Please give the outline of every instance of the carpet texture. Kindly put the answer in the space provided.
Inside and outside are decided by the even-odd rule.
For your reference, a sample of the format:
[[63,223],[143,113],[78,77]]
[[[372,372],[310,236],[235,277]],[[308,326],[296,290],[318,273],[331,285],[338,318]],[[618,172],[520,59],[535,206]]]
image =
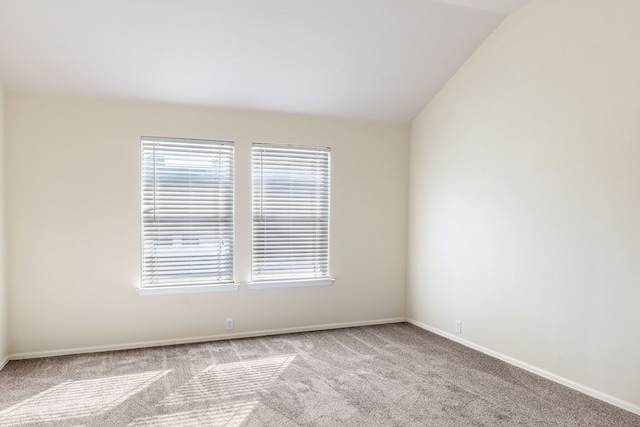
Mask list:
[[527,372],[408,324],[401,323],[356,328],[72,356],[12,361],[0,372],[0,426],[278,426],[588,426],[639,427],[640,417]]

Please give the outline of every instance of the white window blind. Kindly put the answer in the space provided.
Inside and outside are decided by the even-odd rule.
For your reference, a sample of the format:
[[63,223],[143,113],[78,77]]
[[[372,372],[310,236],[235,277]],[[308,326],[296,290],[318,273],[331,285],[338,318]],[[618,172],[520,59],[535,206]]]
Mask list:
[[231,283],[233,278],[233,143],[229,142],[142,137],[142,287]]
[[252,149],[253,200],[252,281],[290,280],[329,277],[329,203],[330,181],[330,149],[313,147],[254,143]]

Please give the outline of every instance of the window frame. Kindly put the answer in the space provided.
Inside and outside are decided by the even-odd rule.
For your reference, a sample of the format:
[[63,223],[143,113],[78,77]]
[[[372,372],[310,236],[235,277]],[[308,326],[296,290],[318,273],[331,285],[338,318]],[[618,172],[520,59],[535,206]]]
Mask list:
[[[137,291],[140,296],[209,292],[238,291],[239,285],[234,283],[235,271],[235,188],[234,171],[235,143],[231,141],[143,136],[140,139],[140,257],[140,283]],[[188,232],[199,231],[210,231],[209,224],[199,225],[197,220],[191,218],[191,212],[197,212],[198,205],[194,210],[193,202],[195,198],[190,194],[193,190],[208,190],[206,183],[191,188],[191,180],[199,174],[207,175],[207,169],[197,164],[200,155],[189,153],[189,150],[196,151],[201,148],[207,152],[202,156],[203,162],[213,159],[216,152],[226,163],[210,170],[212,174],[223,173],[228,182],[216,181],[216,186],[209,192],[203,192],[204,197],[213,197],[216,203],[222,202],[230,206],[230,212],[226,209],[218,218],[228,217],[231,225],[222,225],[221,234],[214,234],[212,240],[219,240],[218,245],[224,245],[224,239],[229,239],[228,257],[223,258],[222,265],[227,264],[218,280],[209,280],[215,276],[195,278],[196,274],[180,277],[175,281],[168,280],[166,274],[157,281],[149,281],[150,273],[144,269],[148,261],[153,262],[145,253],[145,242],[163,240],[162,233],[171,233],[171,241],[175,241],[175,236],[180,235],[180,248],[175,248],[176,252],[182,251],[188,255],[177,254],[174,262],[186,259],[190,260],[196,255],[183,248],[193,245],[184,243],[185,233],[180,231],[163,231],[162,227],[156,228],[156,236],[150,237],[152,224],[161,224],[161,222],[145,222],[145,208],[149,208],[149,202],[145,203],[145,196],[153,196],[152,209],[158,210],[155,199],[160,191],[168,191],[166,187],[158,190],[156,169],[158,164],[155,157],[151,160],[153,168],[153,185],[145,187],[146,167],[145,150],[155,150],[159,145],[166,149],[176,149],[176,161],[197,162],[193,169],[175,166],[175,173],[169,167],[163,172],[168,175],[172,173],[179,174],[182,168],[190,183],[176,192],[178,198],[185,197],[185,205],[178,205],[179,216],[188,211],[189,221],[175,221],[182,227],[189,228]],[[213,251],[216,244],[212,243],[205,248],[208,252],[203,257],[213,257]],[[186,236],[189,241],[202,238],[202,234],[195,236]],[[205,214],[211,215],[214,210],[208,207]],[[179,150],[180,145],[184,145],[184,151]],[[166,150],[162,156],[168,156]],[[171,195],[171,202],[176,202]],[[180,270],[189,271],[186,267]]]
[[[264,289],[294,287],[325,286],[331,285],[334,281],[330,276],[330,255],[331,183],[331,148],[306,145],[300,145],[276,143],[253,142],[251,148],[251,267],[251,280],[248,284],[249,289]],[[258,150],[262,153],[270,150],[278,150],[283,153],[290,149],[290,158],[298,157],[300,153],[312,153],[326,157],[326,170],[322,170],[319,174],[327,176],[322,178],[314,177],[316,184],[318,179],[326,179],[326,184],[323,183],[313,188],[318,194],[326,190],[326,200],[321,201],[321,205],[326,204],[326,208],[315,207],[326,213],[326,227],[325,231],[326,256],[324,260],[326,267],[326,274],[302,276],[294,275],[277,275],[270,278],[268,274],[256,275],[256,263],[261,261],[256,259],[256,245],[257,241],[256,234],[256,211],[264,206],[263,176],[265,163],[261,156],[260,167],[256,163]],[[257,192],[257,168],[261,171],[260,186],[261,197]],[[298,166],[305,166],[305,161],[298,160]],[[316,251],[313,263],[318,258]],[[258,197],[260,208],[256,206]],[[261,258],[267,258],[262,253]],[[263,240],[259,244],[266,244]],[[277,194],[282,196],[282,192]]]

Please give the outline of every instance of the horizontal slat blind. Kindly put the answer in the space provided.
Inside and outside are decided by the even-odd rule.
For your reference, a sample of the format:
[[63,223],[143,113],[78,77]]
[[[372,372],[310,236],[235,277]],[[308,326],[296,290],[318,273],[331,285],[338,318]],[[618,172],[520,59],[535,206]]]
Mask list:
[[330,148],[324,148],[254,143],[252,149],[253,200],[252,281],[261,281],[329,277],[329,202],[330,180]]
[[216,284],[233,282],[233,143],[229,142],[143,137],[142,142],[142,286],[169,286],[193,284]]

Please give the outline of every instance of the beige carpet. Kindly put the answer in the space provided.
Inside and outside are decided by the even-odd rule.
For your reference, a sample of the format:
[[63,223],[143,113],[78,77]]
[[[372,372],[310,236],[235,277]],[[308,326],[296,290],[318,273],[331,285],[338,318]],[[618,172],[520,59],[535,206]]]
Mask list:
[[0,426],[394,426],[640,426],[640,417],[536,376],[408,324],[386,325],[186,345],[10,362],[0,373]]

